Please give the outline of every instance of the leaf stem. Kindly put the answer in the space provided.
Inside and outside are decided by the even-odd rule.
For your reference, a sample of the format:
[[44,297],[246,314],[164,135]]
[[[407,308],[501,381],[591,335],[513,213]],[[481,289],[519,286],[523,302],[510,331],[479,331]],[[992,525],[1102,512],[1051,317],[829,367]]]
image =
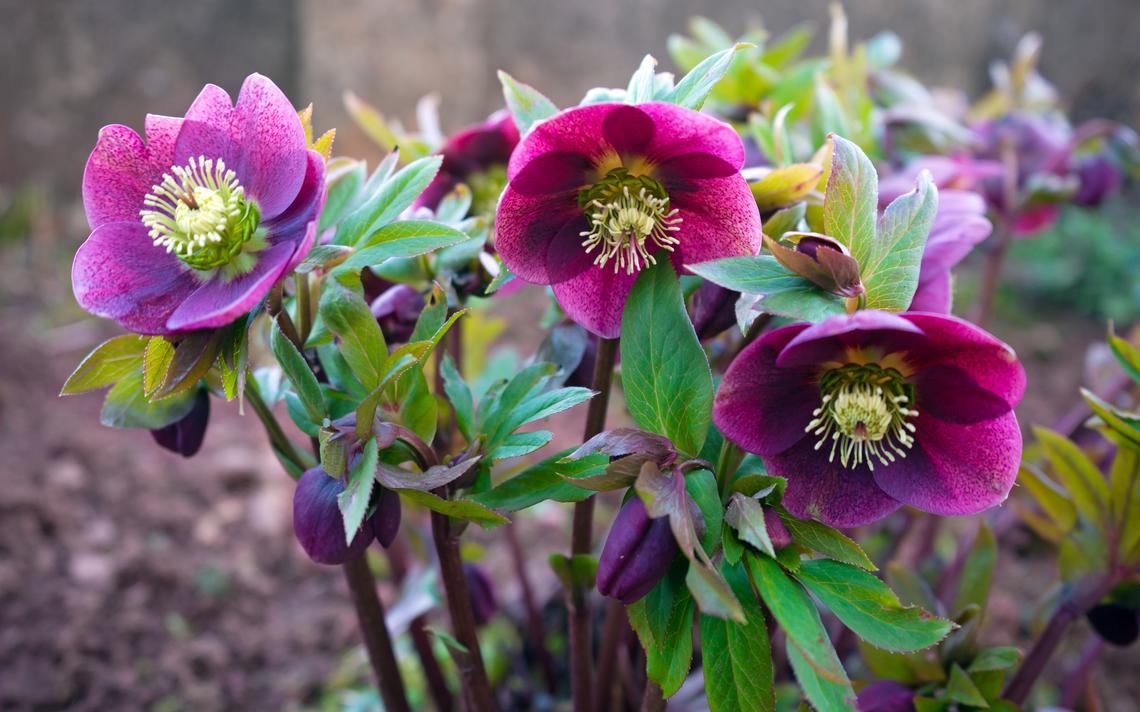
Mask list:
[[285,434],[273,413],[261,397],[254,382],[248,382],[244,391],[245,398],[250,404],[261,422],[272,445],[279,454],[293,463],[299,471],[303,471],[307,464],[294,444]]
[[[591,624],[587,592],[576,586],[568,586],[566,592],[569,621],[569,631],[572,693],[575,712],[589,712],[593,709]],[[591,385],[596,394],[589,402],[583,438],[583,443],[604,430],[609,397],[618,348],[618,339],[600,338]],[[592,547],[592,535],[594,496],[575,504],[571,544],[571,556],[589,555]]]
[[308,273],[301,272],[294,275],[297,301],[296,307],[297,313],[297,321],[300,340],[304,343],[308,339],[312,326],[313,318],[309,277]]

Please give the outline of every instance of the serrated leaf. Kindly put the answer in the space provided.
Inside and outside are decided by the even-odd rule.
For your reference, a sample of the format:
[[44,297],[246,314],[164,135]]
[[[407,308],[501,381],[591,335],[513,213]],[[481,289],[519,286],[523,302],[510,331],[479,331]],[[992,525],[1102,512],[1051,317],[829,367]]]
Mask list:
[[505,100],[520,135],[524,136],[538,123],[553,116],[558,113],[558,109],[548,98],[532,87],[516,80],[511,75],[499,70],[498,77],[502,86]]
[[440,365],[444,389],[454,411],[457,425],[460,432],[468,442],[473,441],[475,432],[475,419],[473,398],[469,387],[459,374],[454,361],[450,354],[445,354]]
[[654,97],[655,79],[656,75],[655,70],[657,63],[656,59],[650,55],[645,55],[638,69],[632,76],[627,87],[625,97],[626,103],[634,104],[652,101]]
[[723,569],[724,576],[742,606],[746,623],[737,623],[706,615],[700,615],[700,636],[706,695],[711,712],[726,712],[742,710],[769,712],[775,710],[774,671],[763,611],[750,584],[742,566],[728,566]]
[[406,499],[434,511],[459,519],[475,523],[485,528],[490,528],[509,523],[508,519],[472,499],[467,498],[453,499],[444,499],[431,493],[410,489],[399,489],[399,494]]
[[148,341],[148,337],[132,334],[124,334],[105,341],[90,352],[79,364],[64,384],[59,395],[71,395],[110,386],[139,368],[142,362],[145,349]]
[[120,379],[107,394],[101,411],[100,422],[107,427],[123,428],[160,429],[180,420],[188,414],[193,407],[196,395],[193,391],[186,391],[164,399],[153,401],[148,400],[143,389],[143,375],[140,369]]
[[320,385],[306,360],[293,344],[282,332],[275,319],[271,328],[271,347],[283,371],[292,384],[311,422],[317,424],[321,423],[325,415],[325,405]]
[[765,525],[763,507],[758,500],[748,497],[738,492],[733,494],[723,520],[736,531],[740,539],[750,544],[771,557],[775,557],[776,553]]
[[832,136],[831,172],[828,179],[823,208],[824,233],[842,242],[861,265],[865,266],[877,251],[875,244],[877,209],[878,179],[875,168],[864,152],[855,144],[839,136]]
[[744,613],[740,603],[727,583],[713,566],[699,561],[691,561],[686,577],[686,584],[698,606],[701,613],[723,619],[741,623],[745,622]]
[[754,296],[750,308],[798,320],[817,322],[830,316],[847,314],[843,298],[824,291],[810,281],[791,272],[770,255],[730,257],[686,266],[690,271],[724,288]]
[[781,509],[776,510],[795,543],[839,561],[870,571],[875,571],[876,567],[858,544],[840,532],[817,521],[797,519]]
[[469,236],[457,229],[437,222],[425,220],[405,220],[389,224],[374,231],[356,245],[356,252],[343,262],[339,268],[346,270],[356,270],[377,265],[394,258],[409,258],[425,254],[469,240]]
[[679,81],[668,97],[668,101],[693,110],[701,109],[708,95],[720,80],[727,74],[738,51],[756,47],[749,43],[738,43],[728,48],[712,54],[694,67]]
[[[442,156],[430,156],[412,162],[386,180],[376,192],[344,219],[337,229],[337,242],[360,248],[362,241],[366,240],[371,244],[375,244],[374,233],[407,209],[434,178],[441,166]],[[359,252],[350,259],[357,259]]]
[[710,424],[713,392],[711,371],[705,354],[688,316],[677,277],[669,260],[663,259],[641,272],[632,288],[623,312],[621,341],[622,383],[629,412],[641,428],[667,436],[682,451],[692,455],[700,452]]
[[553,434],[548,431],[532,431],[530,432],[519,432],[513,433],[503,438],[501,444],[492,451],[488,453],[488,457],[494,460],[509,459],[524,456],[542,448],[552,440]]
[[431,491],[444,486],[463,476],[481,459],[477,456],[462,460],[454,465],[436,465],[421,473],[413,472],[397,466],[382,462],[377,465],[375,477],[378,482],[389,489],[396,490],[410,489],[424,491]]
[[692,658],[692,626],[695,607],[692,597],[685,585],[684,580],[688,563],[682,559],[676,559],[664,578],[643,598],[627,607],[630,622],[638,636],[646,653],[646,670],[649,677],[661,687],[665,697],[670,697],[680,688],[688,674]]
[[564,459],[569,452],[565,450],[531,466],[487,491],[472,495],[472,499],[491,508],[512,511],[524,509],[546,500],[565,502],[581,501],[593,495],[592,491],[574,486],[572,482],[576,477],[601,472],[606,464],[607,458],[598,455],[575,460]]
[[346,545],[351,544],[362,524],[368,508],[373,488],[376,480],[375,476],[378,463],[378,444],[374,438],[370,438],[364,445],[362,452],[352,465],[347,477],[344,490],[337,496],[338,506],[342,515],[346,540]]
[[861,277],[866,291],[866,307],[897,312],[908,310],[917,286],[920,265],[928,236],[932,227],[938,204],[938,194],[929,172],[924,170],[919,174],[916,189],[899,197],[888,205],[879,221],[871,249],[864,251],[863,257],[858,257]]
[[319,305],[319,313],[327,328],[339,338],[339,352],[355,376],[364,388],[370,391],[379,386],[388,356],[387,347],[381,330],[369,307],[360,295],[334,282],[324,286]]
[[877,577],[861,569],[832,560],[810,560],[802,563],[794,575],[847,626],[865,641],[880,648],[898,652],[912,652],[935,645],[947,635],[954,626],[950,621],[933,616],[920,608],[903,606],[894,593]]

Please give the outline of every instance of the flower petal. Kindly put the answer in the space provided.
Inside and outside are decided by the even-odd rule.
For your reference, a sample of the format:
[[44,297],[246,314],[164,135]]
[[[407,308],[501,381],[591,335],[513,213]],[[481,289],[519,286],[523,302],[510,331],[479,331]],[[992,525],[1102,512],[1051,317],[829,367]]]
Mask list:
[[575,154],[592,161],[613,152],[604,137],[603,124],[606,116],[615,109],[626,105],[620,104],[595,104],[569,109],[536,125],[523,139],[512,154],[508,167],[508,179],[513,182],[517,174],[538,157],[554,152]]
[[602,268],[593,265],[572,279],[554,284],[552,288],[558,303],[570,318],[591,332],[603,338],[616,338],[620,333],[622,313],[626,299],[639,273],[627,274],[624,269],[615,274],[611,263]]
[[769,474],[786,477],[787,486],[782,502],[789,512],[800,518],[814,518],[830,526],[843,528],[861,526],[881,519],[897,509],[901,504],[883,491],[876,483],[870,471],[865,467],[854,469],[843,468],[838,462],[829,462],[827,445],[817,451],[812,440],[806,437],[792,448],[779,455],[763,457]]
[[760,214],[744,179],[737,174],[723,179],[702,181],[698,193],[670,193],[671,203],[681,218],[680,229],[676,234],[680,241],[671,257],[679,273],[682,266],[730,256],[756,255],[759,251],[762,243]]
[[[241,159],[243,150],[234,131],[234,111],[231,98],[222,88],[208,83],[200,92],[187,111],[174,146],[173,164],[185,165],[191,157],[219,158],[236,171]],[[244,182],[244,176],[237,177]]]
[[1013,406],[1004,399],[983,388],[966,371],[954,364],[942,363],[925,366],[910,378],[916,389],[916,406],[920,413],[926,413],[941,420],[956,423],[972,423],[995,418],[1010,412]]
[[575,277],[591,266],[593,258],[585,253],[579,233],[587,228],[586,218],[578,207],[576,195],[573,191],[539,197],[524,195],[508,185],[501,198],[495,225],[494,244],[504,263],[514,274],[526,281],[539,284],[550,284]]
[[653,119],[638,107],[630,105],[617,105],[604,118],[602,124],[603,133],[612,148],[620,155],[642,155],[656,134],[656,127]]
[[646,149],[646,155],[654,163],[659,165],[682,154],[697,153],[710,154],[739,170],[744,164],[744,148],[742,140],[731,126],[710,115],[684,108],[670,103],[653,102],[638,105],[637,108],[652,119],[656,127],[655,137]]
[[264,75],[252,74],[244,81],[234,108],[234,136],[243,146],[242,161],[235,170],[248,187],[249,192],[258,201],[263,221],[274,218],[289,206],[297,195],[305,178],[307,148],[304,131],[296,109],[276,85]]
[[920,327],[898,315],[876,310],[862,310],[853,314],[833,316],[804,330],[786,347],[777,359],[777,365],[781,368],[816,365],[842,357],[844,350],[877,349],[885,353],[928,347],[929,341],[924,336]]
[[258,253],[256,263],[251,271],[227,282],[219,275],[202,285],[182,302],[167,321],[167,327],[172,331],[178,332],[219,327],[229,323],[242,314],[248,312],[268,291],[283,273],[295,251],[296,245],[291,242],[284,242],[269,247]]
[[927,268],[925,261],[920,268],[919,279],[915,294],[908,310],[938,313],[950,313],[952,306],[952,292],[951,275],[948,269],[937,266]]
[[930,348],[911,354],[910,359],[918,371],[940,364],[950,364],[963,370],[982,388],[1002,398],[1011,408],[1018,403],[1025,388],[1025,372],[1012,348],[973,324],[951,315],[919,313],[907,313],[902,317],[921,329],[930,338]]
[[166,320],[179,304],[197,288],[199,284],[193,275],[177,257],[154,245],[142,223],[136,220],[105,223],[94,230],[77,252],[72,267],[72,285],[78,303],[88,312],[102,317],[115,319],[128,330],[144,334],[167,334]]
[[761,455],[774,455],[783,452],[805,437],[805,429],[821,399],[818,387],[811,383],[817,369],[806,367],[779,369],[775,366],[776,358],[786,344],[806,328],[807,324],[796,324],[777,329],[764,335],[744,349],[730,365],[716,394],[713,411],[714,422],[723,435],[746,451]]
[[83,202],[89,224],[93,230],[107,223],[118,221],[138,221],[143,198],[160,176],[154,169],[149,150],[134,130],[122,125],[108,125],[101,130],[96,144],[86,164],[82,185]]
[[539,156],[523,167],[510,181],[511,188],[520,193],[531,196],[541,196],[569,191],[577,192],[588,185],[588,176],[591,166],[590,160],[580,154],[563,151],[553,151]]
[[885,492],[900,501],[932,514],[953,516],[974,514],[1004,502],[1016,480],[1022,449],[1022,438],[1015,415],[1011,412],[991,420],[970,424],[955,424],[920,413],[916,423],[916,445],[907,455],[889,466],[875,469],[874,480]]
[[265,221],[270,231],[269,240],[274,243],[283,240],[291,240],[298,241],[303,238],[306,225],[315,218],[323,207],[325,200],[325,163],[323,158],[317,151],[307,150],[307,166],[304,180],[293,202],[286,210],[270,221]]

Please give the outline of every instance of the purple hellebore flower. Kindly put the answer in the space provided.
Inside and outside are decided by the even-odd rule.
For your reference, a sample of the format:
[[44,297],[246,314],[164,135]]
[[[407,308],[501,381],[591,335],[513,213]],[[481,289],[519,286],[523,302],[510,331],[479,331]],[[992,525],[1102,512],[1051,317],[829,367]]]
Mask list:
[[898,682],[891,680],[880,680],[866,686],[857,694],[856,709],[860,712],[914,712],[915,708],[914,703],[915,692]]
[[439,152],[443,158],[439,172],[416,201],[416,206],[434,210],[448,193],[462,182],[472,189],[472,213],[491,213],[506,182],[506,168],[512,154],[520,139],[518,130],[508,111],[500,110],[493,114],[483,123],[468,127],[448,138]]
[[366,522],[357,533],[350,545],[346,545],[344,521],[337,502],[337,496],[344,491],[344,483],[339,479],[330,476],[319,466],[306,471],[297,483],[293,503],[294,532],[302,547],[312,560],[318,563],[334,565],[344,563],[362,555],[374,538],[372,523]]
[[389,547],[398,533],[402,515],[402,507],[399,495],[390,489],[376,485],[378,490],[376,510],[371,519],[370,525],[377,541],[385,549]]
[[629,605],[647,594],[667,572],[679,549],[671,531],[667,517],[651,518],[640,496],[633,495],[622,507],[615,519],[599,557],[596,581],[599,592]]
[[189,413],[181,419],[163,428],[150,430],[151,436],[159,446],[188,458],[194,456],[199,450],[203,442],[208,423],[210,410],[209,393],[205,388],[200,388],[195,397],[195,401]]
[[1122,181],[1121,173],[1112,160],[1102,153],[1078,157],[1075,161],[1075,170],[1079,179],[1079,187],[1072,201],[1078,205],[1084,207],[1098,207],[1111,195],[1119,189]]
[[405,343],[410,339],[418,319],[424,307],[424,298],[412,286],[397,284],[390,287],[373,300],[370,306],[373,315],[377,320],[388,343]]
[[813,324],[795,324],[769,332],[744,349],[728,369],[715,399],[713,418],[723,434],[745,450],[762,456],[771,474],[788,478],[783,504],[795,517],[814,518],[835,527],[853,527],[876,521],[904,504],[938,515],[970,515],[1005,501],[1016,478],[1023,440],[1013,410],[1025,387],[1025,374],[1012,349],[971,323],[948,315],[925,313],[894,314],[866,309]]
[[302,260],[312,244],[325,195],[325,165],[321,154],[307,148],[304,130],[295,108],[270,80],[254,73],[244,81],[236,105],[222,88],[207,84],[182,118],[148,115],[145,124],[146,142],[125,125],[104,126],[86,166],[83,181],[84,206],[92,232],[76,254],[72,269],[73,290],[80,305],[92,314],[117,320],[124,328],[137,333],[160,335],[224,326],[252,308],[278,280]]
[[554,295],[568,316],[592,332],[608,339],[618,336],[624,302],[641,268],[655,263],[658,252],[667,252],[678,273],[687,265],[723,257],[756,254],[762,244],[758,209],[740,170],[745,157],[741,139],[731,127],[710,116],[671,104],[657,102],[634,105],[605,103],[572,108],[537,125],[519,144],[508,166],[508,185],[498,205],[494,243],[508,269],[527,282],[552,285]]

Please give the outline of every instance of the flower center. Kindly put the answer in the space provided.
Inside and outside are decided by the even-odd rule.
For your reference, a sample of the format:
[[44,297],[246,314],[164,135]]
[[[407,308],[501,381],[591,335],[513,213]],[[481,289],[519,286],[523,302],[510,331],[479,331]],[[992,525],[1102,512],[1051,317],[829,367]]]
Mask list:
[[222,159],[213,160],[200,156],[190,159],[186,166],[173,166],[144,198],[145,208],[139,212],[141,219],[155,245],[172,252],[188,265],[196,270],[209,270],[228,265],[255,233],[261,216],[256,204],[247,198],[233,170],[228,169]]
[[501,164],[495,164],[481,171],[475,172],[466,177],[466,182],[472,193],[472,199],[470,214],[475,215],[489,215],[493,218],[499,198],[508,182],[506,166]]
[[918,411],[907,406],[914,401],[914,390],[895,369],[869,364],[850,364],[824,373],[820,382],[822,401],[805,430],[818,438],[814,449],[819,450],[830,440],[829,462],[834,462],[837,454],[843,467],[855,467],[865,463],[872,472],[876,460],[884,466],[904,457],[913,445],[915,426],[910,420],[918,415]]
[[[614,168],[600,181],[579,194],[579,205],[587,213],[590,229],[579,234],[585,238],[582,244],[587,254],[598,251],[593,264],[602,267],[613,260],[615,273],[624,268],[629,275],[646,266],[655,264],[656,260],[650,249],[657,248],[672,252],[679,241],[673,233],[679,230],[680,219],[677,209],[670,209],[670,199],[659,182],[647,176],[630,176],[626,168]],[[646,245],[651,240],[654,245]]]

